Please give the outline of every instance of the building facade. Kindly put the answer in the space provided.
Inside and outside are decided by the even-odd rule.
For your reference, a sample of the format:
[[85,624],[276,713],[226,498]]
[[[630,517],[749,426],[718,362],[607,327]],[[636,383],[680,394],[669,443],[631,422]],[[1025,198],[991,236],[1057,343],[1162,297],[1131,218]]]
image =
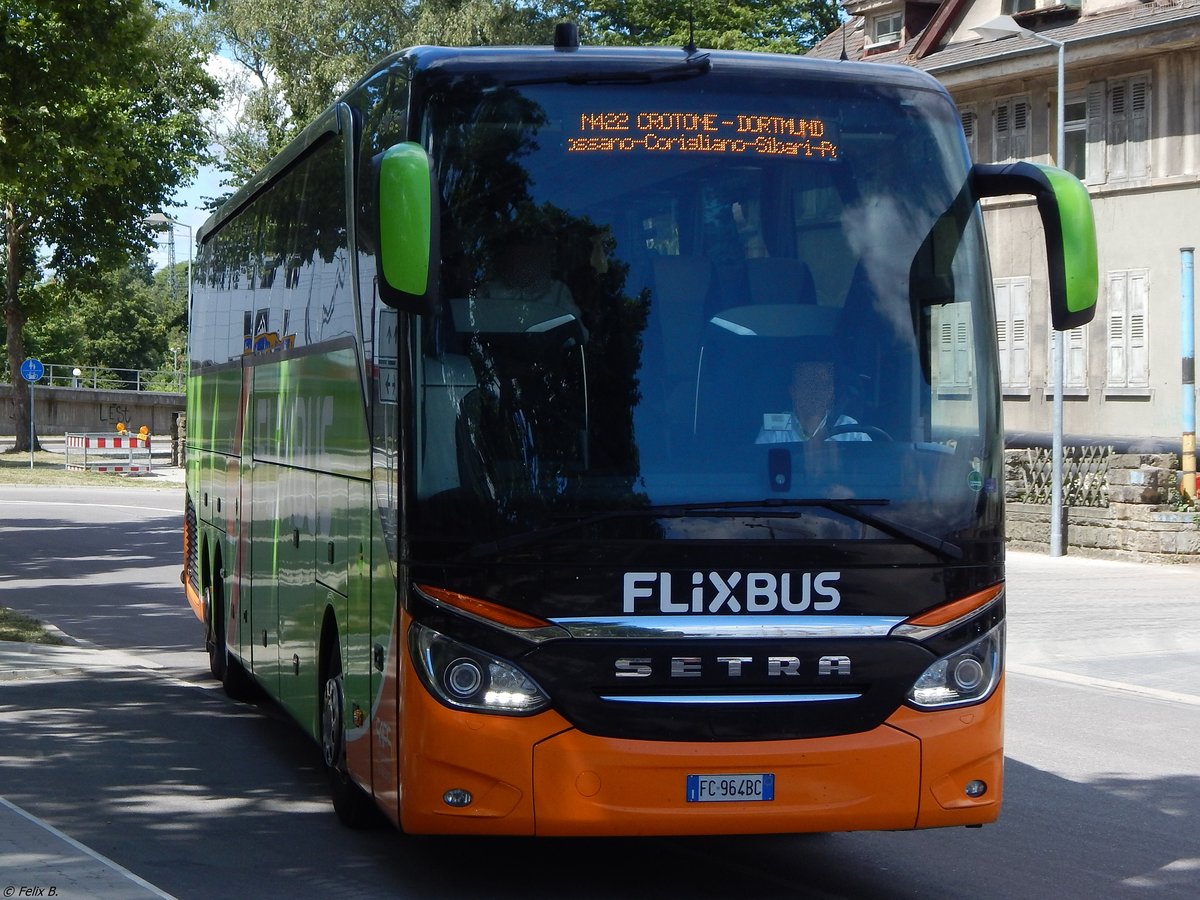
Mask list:
[[[1097,314],[1093,323],[1065,334],[1064,428],[1071,439],[1109,439],[1133,447],[1150,444],[1177,449],[1181,430],[1181,334],[1184,248],[1200,247],[1200,0],[1074,0],[1065,4],[1044,0],[850,0],[844,4],[849,20],[813,50],[812,55],[902,64],[926,69],[947,87],[958,106],[972,158],[979,163],[1024,160],[1062,165],[1088,185],[1096,218],[1100,274]],[[1042,235],[1033,201],[985,201],[984,212],[992,263],[1007,432],[1039,439],[1051,431],[1052,349]],[[1004,14],[1023,27],[1065,45],[1063,159],[1057,159],[1057,48],[1032,36],[986,38],[974,29]]]

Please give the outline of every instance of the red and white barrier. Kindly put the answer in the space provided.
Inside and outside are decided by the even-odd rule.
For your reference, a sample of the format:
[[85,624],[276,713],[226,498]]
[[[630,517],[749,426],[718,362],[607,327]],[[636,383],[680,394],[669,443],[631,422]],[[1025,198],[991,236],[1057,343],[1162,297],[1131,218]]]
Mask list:
[[69,433],[65,435],[66,441],[66,469],[72,471],[85,471],[124,474],[147,474],[152,470],[151,440],[149,435],[127,433],[114,435],[110,433]]

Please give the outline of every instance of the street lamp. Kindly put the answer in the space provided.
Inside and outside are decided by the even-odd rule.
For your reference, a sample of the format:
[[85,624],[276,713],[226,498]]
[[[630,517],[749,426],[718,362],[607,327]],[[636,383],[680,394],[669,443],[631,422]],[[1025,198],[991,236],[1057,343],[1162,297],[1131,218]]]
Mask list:
[[[1053,351],[1052,363],[1053,383],[1052,429],[1052,488],[1050,534],[1050,556],[1057,557],[1064,555],[1063,517],[1063,394],[1065,375],[1065,342],[1062,335],[1054,335],[1052,329]],[[1034,39],[1057,48],[1057,144],[1055,163],[1061,167],[1065,163],[1065,43],[1045,36],[1019,25],[1011,16],[1001,15],[972,29],[986,39],[994,40],[1017,35]]]

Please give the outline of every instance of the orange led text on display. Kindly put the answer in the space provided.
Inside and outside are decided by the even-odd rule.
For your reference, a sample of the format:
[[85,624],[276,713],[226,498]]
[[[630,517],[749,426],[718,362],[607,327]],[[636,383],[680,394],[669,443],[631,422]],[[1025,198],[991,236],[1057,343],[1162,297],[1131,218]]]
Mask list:
[[772,155],[822,159],[838,159],[837,143],[829,137],[823,119],[780,116],[739,114],[730,116],[713,113],[664,111],[631,113],[614,111],[580,113],[579,122],[580,137],[567,137],[567,151],[571,153],[604,152],[608,153],[672,151]]

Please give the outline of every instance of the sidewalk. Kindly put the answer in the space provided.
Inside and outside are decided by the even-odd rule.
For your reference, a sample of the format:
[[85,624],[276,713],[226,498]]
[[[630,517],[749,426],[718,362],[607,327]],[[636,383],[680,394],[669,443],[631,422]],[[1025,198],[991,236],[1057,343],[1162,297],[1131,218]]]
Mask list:
[[[55,896],[67,900],[132,900],[136,898],[167,898],[171,896],[119,865],[0,796],[0,893],[6,898]],[[122,652],[77,645],[47,645],[0,642],[0,692],[6,683],[19,679],[74,676],[99,669],[147,668],[146,660]]]
[[136,898],[172,898],[167,894],[111,860],[83,845],[0,796],[0,890],[5,898],[51,896],[68,900],[132,900]]

